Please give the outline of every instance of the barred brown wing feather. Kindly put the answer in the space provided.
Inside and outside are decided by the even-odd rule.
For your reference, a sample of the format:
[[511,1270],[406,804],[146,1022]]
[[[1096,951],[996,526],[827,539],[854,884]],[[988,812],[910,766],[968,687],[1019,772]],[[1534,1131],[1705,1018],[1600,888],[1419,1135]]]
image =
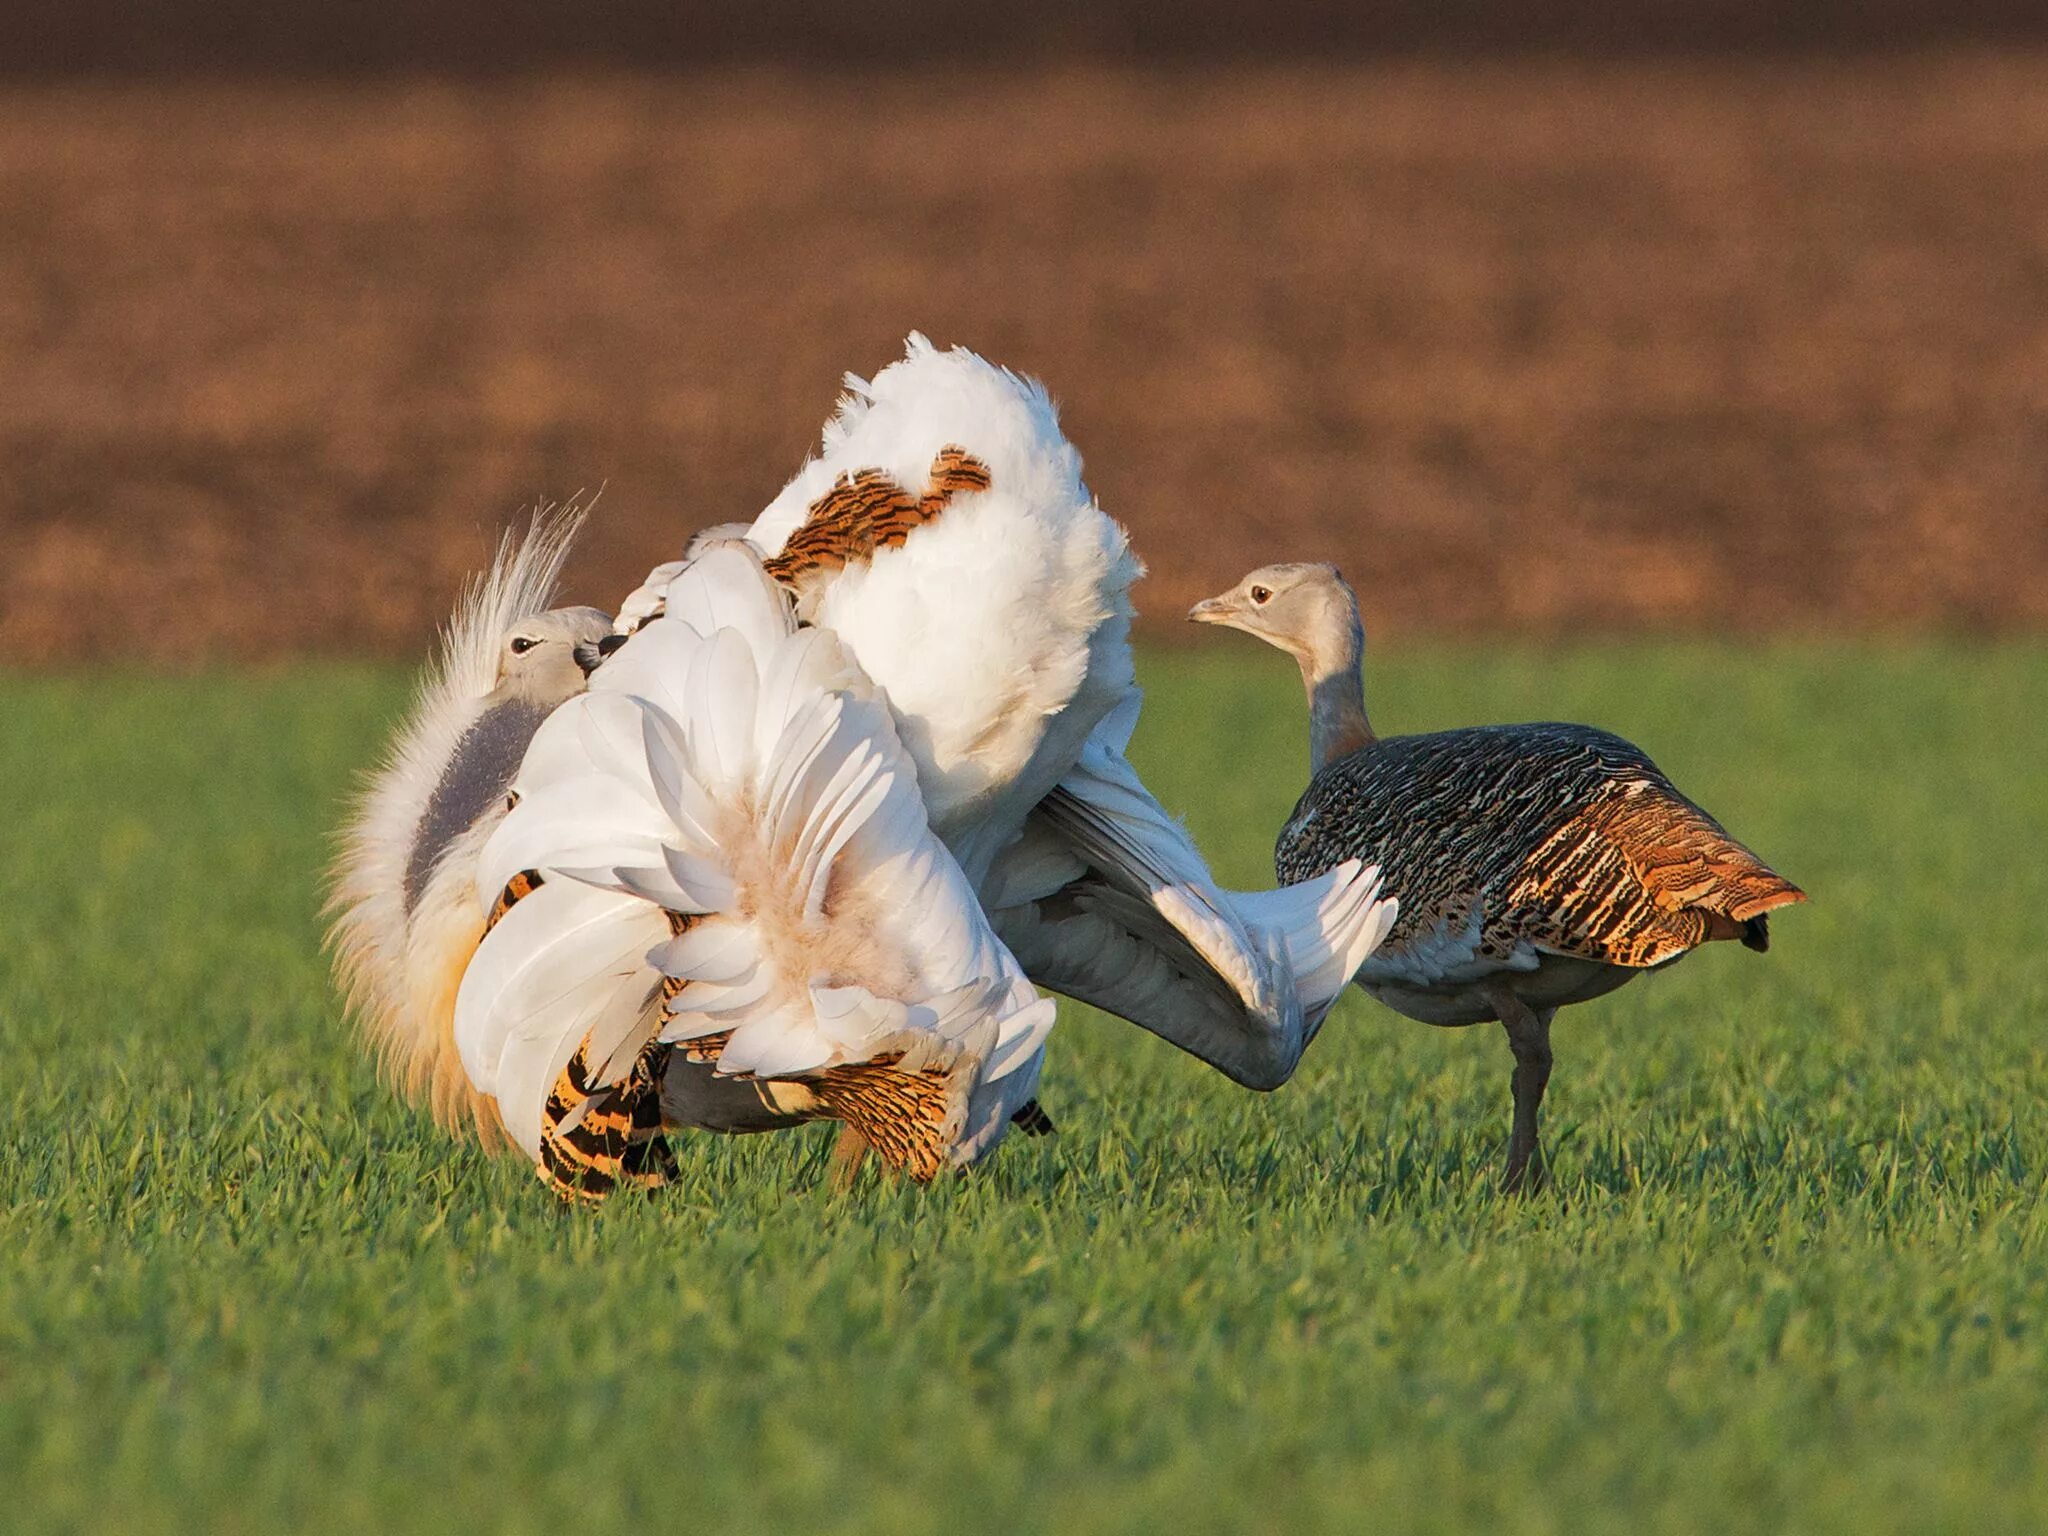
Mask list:
[[1381,740],[1318,774],[1284,830],[1275,856],[1279,875],[1288,884],[1311,877],[1349,857],[1380,863],[1387,892],[1400,900],[1400,912],[1383,951],[1392,954],[1427,937],[1450,914],[1479,907],[1492,927],[1506,910],[1506,896],[1529,858],[1579,807],[1599,799],[1618,778],[1656,776],[1654,765],[1638,750],[1616,736],[1574,725],[1535,724],[1465,729]]
[[1644,785],[1629,793],[1608,796],[1583,809],[1532,853],[1508,898],[1516,907],[1545,915],[1554,933],[1531,935],[1538,943],[1573,954],[1637,968],[1659,964],[1711,939],[1742,937],[1745,924],[1776,907],[1805,899],[1802,893],[1731,837],[1710,816],[1666,786]]
[[864,468],[841,478],[809,507],[805,520],[790,536],[780,552],[764,562],[769,575],[784,585],[799,591],[813,579],[871,559],[878,550],[900,546],[915,529],[939,517],[956,494],[989,490],[992,482],[987,465],[958,445],[947,445],[934,458],[923,493],[913,493],[880,469]]
[[900,1065],[901,1053],[887,1053],[867,1062],[839,1065],[816,1075],[811,1084],[828,1113],[859,1132],[888,1167],[920,1183],[930,1183],[947,1165],[949,1146],[960,1116],[964,1092],[943,1066],[909,1070]]
[[587,1037],[561,1072],[545,1104],[537,1174],[568,1203],[598,1203],[622,1185],[652,1189],[664,1186],[676,1177],[676,1165],[663,1137],[659,1085],[669,1048],[655,1041],[642,1048],[623,1082],[607,1086],[594,1082]]
[[544,883],[543,877],[536,871],[529,870],[518,873],[507,884],[496,899],[485,921],[484,934],[488,935],[511,908]]

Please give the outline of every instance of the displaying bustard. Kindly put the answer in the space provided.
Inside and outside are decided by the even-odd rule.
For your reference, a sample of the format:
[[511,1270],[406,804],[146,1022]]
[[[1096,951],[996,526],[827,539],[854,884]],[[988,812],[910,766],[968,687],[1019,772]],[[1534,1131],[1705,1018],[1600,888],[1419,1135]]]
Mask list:
[[[833,632],[886,697],[916,771],[933,830],[960,861],[996,928],[1035,982],[1136,1022],[1250,1087],[1274,1088],[1288,1079],[1328,1009],[1393,919],[1374,870],[1346,860],[1291,888],[1254,894],[1222,891],[1185,832],[1148,792],[1123,754],[1140,707],[1129,643],[1130,587],[1142,571],[1121,529],[1095,502],[1045,389],[964,349],[939,349],[913,334],[904,357],[867,380],[852,376],[820,448],[745,533],[771,575],[791,592],[800,621]],[[673,565],[660,568],[621,608],[622,633],[654,614]]]
[[658,1184],[669,1176],[661,1134],[672,1123],[751,1131],[825,1118],[843,1122],[892,1167],[922,1181],[985,1154],[1029,1100],[1054,1014],[992,931],[960,867],[929,829],[913,768],[876,688],[829,630],[798,627],[788,596],[745,543],[722,543],[687,564],[662,592],[661,612],[607,657],[588,687],[542,724],[511,787],[512,806],[480,854],[474,888],[490,897],[489,929],[462,979],[455,1034],[471,1082],[494,1099],[508,1133],[567,1196],[603,1197],[623,1182]]
[[1758,952],[1768,948],[1768,912],[1806,898],[1674,787],[1642,751],[1616,735],[1581,725],[1550,723],[1482,727],[1380,739],[1365,711],[1361,673],[1363,635],[1353,591],[1330,564],[1278,564],[1254,570],[1228,592],[1195,605],[1190,619],[1240,629],[1295,657],[1309,700],[1312,779],[1277,842],[1276,865],[1281,880],[1304,880],[1347,858],[1377,861],[1401,909],[1386,942],[1365,963],[1357,980],[1372,996],[1411,1018],[1443,1026],[1500,1020],[1515,1056],[1513,1126],[1504,1183],[1512,1189],[1542,1182],[1537,1115],[1551,1071],[1550,1023],[1559,1007],[1598,997],[1713,940],[1736,939]]
[[[1139,706],[1127,638],[1135,563],[1121,529],[1095,505],[1043,389],[964,351],[942,352],[913,337],[906,360],[849,389],[814,459],[752,526],[708,529],[647,579],[600,635],[579,615],[561,688],[472,773],[478,688],[431,685],[352,834],[338,893],[343,968],[376,984],[359,1000],[399,1021],[372,1022],[488,1126],[499,1125],[570,1199],[667,1179],[665,1130],[767,1131],[822,1118],[843,1121],[842,1151],[870,1146],[919,1179],[983,1156],[1014,1122],[1045,1129],[1031,1095],[1053,1009],[1037,1003],[1031,980],[1128,1017],[1255,1088],[1279,1086],[1393,914],[1373,869],[1346,860],[1298,887],[1252,894],[1220,890],[1185,833],[1146,792],[1123,754]],[[431,967],[381,965],[408,942],[406,871],[430,867],[448,935]],[[466,819],[433,812],[433,785],[489,783]],[[816,739],[791,731],[829,715],[840,722]]]

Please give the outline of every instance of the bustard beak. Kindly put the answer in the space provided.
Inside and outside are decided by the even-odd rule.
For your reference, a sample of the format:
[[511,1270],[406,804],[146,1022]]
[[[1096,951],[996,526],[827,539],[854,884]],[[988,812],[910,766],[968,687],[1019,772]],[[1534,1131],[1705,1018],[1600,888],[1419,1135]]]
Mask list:
[[1213,624],[1229,624],[1235,616],[1236,611],[1226,595],[1204,599],[1193,606],[1187,616],[1190,622]]
[[604,660],[623,645],[630,636],[610,633],[594,642],[588,641],[579,642],[572,647],[572,655],[577,665],[586,677],[590,676]]

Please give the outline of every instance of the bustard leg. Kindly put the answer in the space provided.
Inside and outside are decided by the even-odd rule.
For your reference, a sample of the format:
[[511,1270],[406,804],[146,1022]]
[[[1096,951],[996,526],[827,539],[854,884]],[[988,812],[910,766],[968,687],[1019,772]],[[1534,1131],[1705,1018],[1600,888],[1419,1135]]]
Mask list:
[[831,1155],[830,1188],[835,1192],[842,1192],[852,1187],[869,1152],[870,1145],[866,1138],[851,1125],[843,1124]]
[[1514,1112],[1507,1167],[1502,1182],[1503,1191],[1534,1193],[1548,1182],[1539,1142],[1538,1114],[1552,1068],[1550,1028],[1556,1009],[1534,1010],[1503,982],[1495,981],[1487,992],[1498,1012],[1516,1060],[1513,1081]]

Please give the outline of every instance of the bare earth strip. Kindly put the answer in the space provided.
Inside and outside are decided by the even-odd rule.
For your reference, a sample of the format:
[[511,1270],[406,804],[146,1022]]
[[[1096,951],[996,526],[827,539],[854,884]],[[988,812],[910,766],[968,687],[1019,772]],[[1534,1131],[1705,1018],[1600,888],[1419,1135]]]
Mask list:
[[616,596],[695,525],[756,510],[800,461],[845,369],[878,366],[912,326],[1043,374],[1061,398],[1103,504],[1128,523],[1153,572],[1140,600],[1160,623],[1263,559],[1334,557],[1360,582],[1376,630],[2032,628],[2048,623],[2048,60],[1959,56],[1852,63],[1435,64],[1001,76],[737,74],[466,85],[109,85],[11,89],[0,100],[0,643],[9,661],[416,648],[500,528],[536,499],[607,487],[573,582],[584,597]]

